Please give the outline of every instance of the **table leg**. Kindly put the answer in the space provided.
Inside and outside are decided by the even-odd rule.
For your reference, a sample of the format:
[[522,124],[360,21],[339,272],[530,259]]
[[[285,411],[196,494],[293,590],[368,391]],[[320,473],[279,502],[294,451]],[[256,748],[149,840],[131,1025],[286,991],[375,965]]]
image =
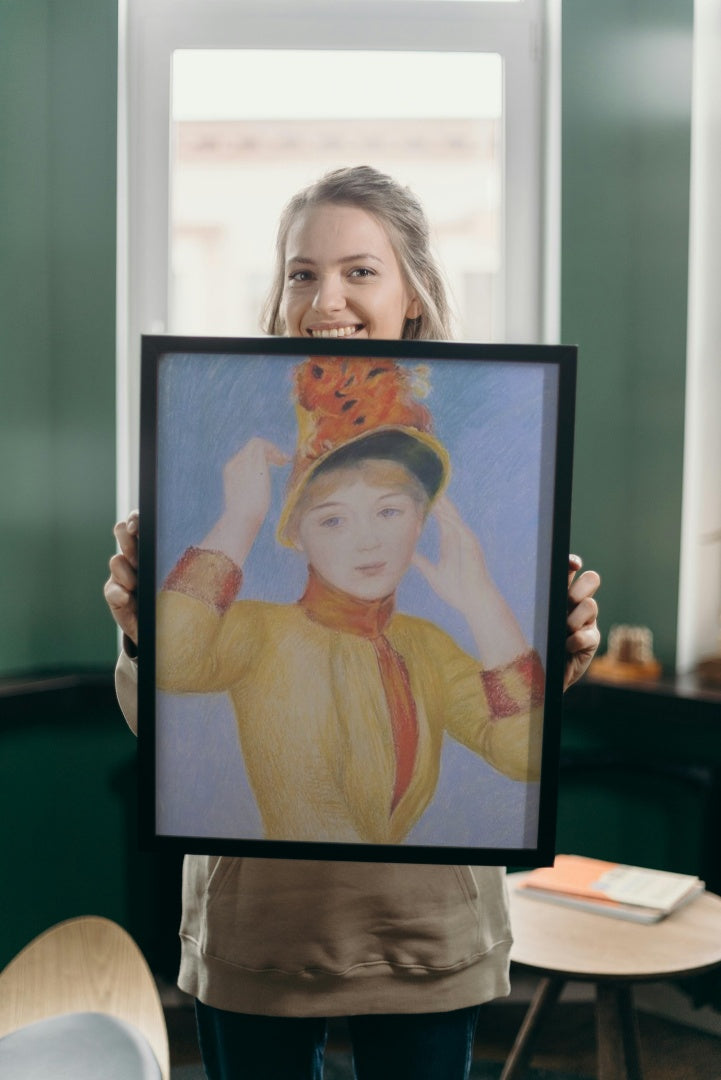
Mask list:
[[500,1080],[520,1080],[529,1064],[535,1042],[541,1023],[558,999],[566,979],[558,977],[546,977],[540,981],[501,1074]]
[[596,1015],[599,1080],[643,1080],[640,1061],[637,1021],[633,1006],[631,985],[627,983],[598,983],[596,988],[597,998],[597,1008]]

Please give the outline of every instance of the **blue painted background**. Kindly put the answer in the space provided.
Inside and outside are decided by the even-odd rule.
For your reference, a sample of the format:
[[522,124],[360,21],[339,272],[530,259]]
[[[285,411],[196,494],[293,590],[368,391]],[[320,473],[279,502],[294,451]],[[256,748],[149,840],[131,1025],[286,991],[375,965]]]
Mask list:
[[[431,390],[426,402],[434,416],[435,432],[449,450],[453,470],[447,492],[482,544],[490,570],[531,642],[544,657],[551,528],[554,459],[546,444],[555,427],[556,371],[542,364],[448,360],[429,363]],[[222,511],[222,466],[254,435],[264,436],[292,454],[297,426],[291,396],[292,369],[298,357],[173,355],[163,358],[159,372],[157,557],[160,582],[187,546],[202,540]],[[158,695],[158,829],[165,835],[260,838],[259,816],[246,780],[230,704],[225,695]],[[434,801],[406,840],[410,844],[525,848],[536,844],[538,785],[508,781],[460,745],[446,739],[441,776]],[[304,558],[276,542],[275,532],[289,467],[275,470],[271,509],[244,568],[244,597],[294,603],[303,591],[306,575]],[[412,568],[398,590],[398,609],[434,620],[472,654],[475,647],[464,620],[437,598],[419,572]],[[437,550],[436,525],[429,519],[419,549],[433,558]]]

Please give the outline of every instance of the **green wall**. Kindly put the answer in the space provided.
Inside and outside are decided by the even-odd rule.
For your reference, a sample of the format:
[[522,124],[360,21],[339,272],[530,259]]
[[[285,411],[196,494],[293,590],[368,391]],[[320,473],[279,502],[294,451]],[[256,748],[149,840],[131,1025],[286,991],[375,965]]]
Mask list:
[[0,0],[0,519],[0,677],[58,669],[102,669],[101,681],[55,692],[35,684],[29,692],[0,686],[0,834],[6,873],[0,933],[0,967],[36,934],[61,919],[86,913],[99,913],[123,923],[149,948],[143,911],[155,863],[138,855],[133,825],[136,744],[119,715],[109,674],[117,646],[114,628],[102,596],[115,512],[115,215],[117,28],[117,0]]
[[[116,0],[0,0],[0,252],[0,329],[2,380],[0,399],[0,547],[4,617],[0,622],[0,674],[59,665],[82,666],[111,663],[116,640],[99,591],[113,542],[109,531],[114,515],[114,425]],[[563,158],[562,339],[580,345],[580,358],[573,544],[603,576],[602,629],[616,622],[648,623],[654,631],[658,655],[669,666],[674,659],[681,489],[688,222],[692,0],[567,0],[563,9]]]
[[34,682],[32,693],[6,685],[0,689],[0,812],[3,863],[6,869],[0,912],[0,969],[31,939],[58,921],[84,914],[103,915],[124,925],[140,945],[153,969],[172,980],[177,973],[178,929],[180,912],[180,858],[175,854],[141,853],[138,844],[138,798],[136,741],[120,717],[110,673]]
[[112,663],[116,636],[103,603],[101,588],[113,542],[110,530],[114,519],[115,207],[117,30],[117,0],[0,0],[0,364],[2,371],[0,399],[0,558],[3,569],[0,629],[0,675],[61,666],[80,668]]
[[692,0],[569,0],[563,5],[562,340],[579,345],[579,376],[572,545],[602,574],[601,627],[605,633],[613,623],[645,624],[653,629],[657,656],[672,667],[675,654],[682,473],[688,238]]

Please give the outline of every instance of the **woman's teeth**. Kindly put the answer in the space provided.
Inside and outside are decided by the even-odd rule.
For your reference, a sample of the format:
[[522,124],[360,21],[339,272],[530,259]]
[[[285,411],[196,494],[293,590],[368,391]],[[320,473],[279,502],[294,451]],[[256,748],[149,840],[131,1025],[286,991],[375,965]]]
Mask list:
[[356,333],[360,327],[359,325],[348,326],[328,329],[323,329],[317,330],[313,329],[309,330],[312,337],[329,338],[348,337]]

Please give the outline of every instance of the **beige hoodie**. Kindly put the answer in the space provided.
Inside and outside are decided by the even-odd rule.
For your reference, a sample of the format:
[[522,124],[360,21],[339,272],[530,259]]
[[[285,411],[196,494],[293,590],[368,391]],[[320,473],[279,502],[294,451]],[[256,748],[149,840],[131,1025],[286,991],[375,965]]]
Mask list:
[[[187,855],[184,862],[179,987],[205,1003],[226,1010],[278,1016],[337,1016],[374,1013],[415,1013],[457,1009],[505,995],[509,992],[508,971],[511,940],[504,869],[496,867],[408,865],[264,859]],[[137,731],[137,666],[124,652],[117,663],[116,685],[119,702],[130,728]]]

